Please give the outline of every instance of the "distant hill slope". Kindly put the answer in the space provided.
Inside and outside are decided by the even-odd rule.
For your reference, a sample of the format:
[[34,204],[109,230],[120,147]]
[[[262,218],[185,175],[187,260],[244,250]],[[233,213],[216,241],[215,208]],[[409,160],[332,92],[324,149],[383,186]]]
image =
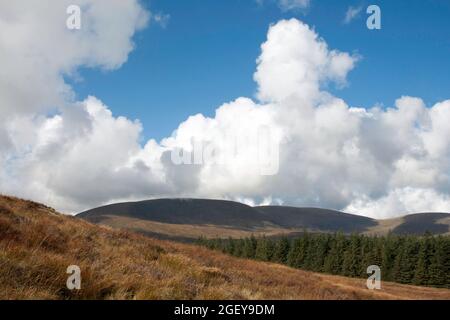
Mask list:
[[[381,290],[367,290],[364,279],[354,279],[308,272],[270,263],[259,262],[236,258],[196,246],[157,240],[132,233],[114,230],[110,228],[98,226],[76,218],[62,215],[43,205],[10,197],[0,197],[0,299],[450,299],[450,290],[410,286],[384,282]],[[81,268],[81,291],[70,291],[66,288],[67,266],[76,264]]]
[[193,199],[157,199],[137,202],[130,202],[114,204],[93,209],[79,214],[78,216],[91,222],[107,225],[116,228],[125,228],[158,238],[188,241],[203,236],[211,238],[216,237],[246,237],[252,234],[257,235],[278,236],[283,235],[294,236],[305,230],[313,232],[334,232],[376,234],[382,235],[389,232],[400,233],[423,233],[427,231],[437,234],[449,233],[450,219],[450,214],[430,213],[420,214],[389,220],[378,220],[331,210],[316,208],[301,208],[282,206],[266,206],[252,207],[238,202],[219,200]]
[[449,232],[450,214],[446,213],[423,213],[419,214],[414,214],[403,217],[404,222],[398,226],[393,229],[393,232],[397,234],[423,234],[426,232],[430,232],[436,234],[444,234]]
[[312,231],[321,231],[332,232],[341,231],[347,233],[356,232],[360,233],[365,231],[369,228],[378,225],[377,221],[370,218],[345,213],[337,211],[317,208],[302,208],[282,206],[261,206],[255,208],[259,211],[270,217],[273,222],[278,225],[283,227],[298,228],[298,229],[305,228]]
[[90,210],[79,214],[79,217],[91,220],[108,215],[137,218],[135,219],[149,220],[162,223],[179,224],[208,225],[218,225],[244,229],[251,229],[257,227],[263,227],[270,223],[263,214],[251,207],[241,203],[231,201],[219,200],[195,199],[158,199],[145,201],[121,203],[105,206]]

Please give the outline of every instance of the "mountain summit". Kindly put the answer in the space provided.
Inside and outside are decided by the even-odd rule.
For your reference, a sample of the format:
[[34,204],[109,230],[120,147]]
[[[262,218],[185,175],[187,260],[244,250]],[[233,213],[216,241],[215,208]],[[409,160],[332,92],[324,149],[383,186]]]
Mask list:
[[157,199],[135,202],[127,202],[108,205],[82,212],[77,216],[91,222],[107,225],[112,227],[130,229],[142,233],[163,238],[168,238],[192,240],[201,236],[210,237],[244,237],[252,234],[256,235],[277,236],[283,235],[292,236],[304,231],[317,232],[334,232],[376,234],[381,235],[390,232],[401,234],[422,234],[426,232],[437,234],[444,234],[449,233],[450,219],[450,213],[421,213],[394,219],[384,220],[378,220],[333,210],[314,208],[305,208],[282,206],[261,206],[253,207],[237,202],[222,200],[198,199]]

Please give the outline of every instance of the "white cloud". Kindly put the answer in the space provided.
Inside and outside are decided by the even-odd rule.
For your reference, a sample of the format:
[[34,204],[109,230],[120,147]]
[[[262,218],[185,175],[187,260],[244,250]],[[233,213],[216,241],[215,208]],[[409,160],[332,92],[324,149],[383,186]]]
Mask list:
[[307,8],[310,4],[310,0],[278,0],[279,4],[280,7],[284,10],[293,10]]
[[406,187],[392,190],[384,197],[374,200],[364,196],[353,201],[345,210],[349,212],[358,212],[359,214],[366,215],[379,219],[386,219],[392,217],[392,211],[399,215],[410,213],[429,212],[448,212],[450,207],[450,196],[447,194],[441,194],[431,189],[426,189]]
[[[311,0],[270,0],[276,2],[280,9],[284,11],[296,11],[296,10],[308,8],[310,5]],[[256,1],[259,5],[263,5],[264,3],[268,1],[269,0],[256,0]]]
[[[65,157],[64,152],[75,155],[76,148],[95,136],[91,136],[94,117],[79,103],[74,102],[74,95],[71,88],[65,81],[64,77],[76,75],[77,68],[81,66],[99,67],[105,70],[118,69],[127,59],[128,55],[134,47],[132,40],[133,33],[145,27],[150,14],[142,8],[137,0],[79,0],[75,3],[82,8],[82,29],[75,31],[68,30],[66,26],[66,8],[75,2],[67,0],[56,1],[44,0],[31,5],[26,1],[0,2],[0,128],[2,128],[0,143],[0,162],[2,166],[0,170],[0,190],[50,202],[61,208],[68,208],[73,206],[65,206],[65,202],[77,202],[76,197],[64,197],[63,201],[54,200],[62,197],[58,193],[65,193],[62,189],[68,188],[69,183],[57,192],[53,191],[59,184],[54,185],[60,170],[64,172],[63,163],[74,161],[69,156]],[[92,154],[78,154],[86,162],[82,166],[66,172],[69,178],[80,176],[90,158],[109,150],[108,143],[98,149],[91,150]],[[118,120],[117,125],[108,131],[114,132],[114,128],[121,128],[125,120]],[[109,162],[102,164],[96,163],[97,167],[106,167]],[[80,193],[84,187],[74,184]],[[51,117],[45,116],[56,112],[58,115]],[[81,142],[81,136],[87,140]],[[103,142],[111,142],[106,138]]]
[[152,18],[155,23],[159,24],[162,28],[166,28],[168,24],[170,19],[170,14],[158,13],[153,15],[152,14]]
[[329,50],[325,42],[305,24],[299,23],[295,20],[289,21],[282,21],[271,27],[268,33],[267,41],[261,46],[262,52],[258,60],[258,66],[254,77],[259,86],[258,95],[259,99],[266,102],[292,100],[298,101],[300,99],[307,103],[312,103],[321,95],[320,86],[329,81],[345,82],[347,73],[354,67],[357,57],[334,50]]
[[23,1],[0,2],[0,59],[1,63],[0,74],[0,103],[2,112],[7,112],[7,115],[40,111],[64,104],[72,97],[72,90],[64,81],[63,76],[73,74],[80,65],[98,67],[108,70],[117,69],[126,61],[129,53],[133,48],[131,37],[135,31],[144,27],[148,19],[148,15],[135,0],[115,1],[102,0],[96,1],[80,0],[76,3],[83,8],[82,22],[83,26],[80,31],[72,32],[66,28],[66,8],[74,1],[64,0],[60,1],[44,0],[32,5]]
[[344,18],[344,22],[345,24],[349,24],[351,22],[359,16],[362,10],[362,6],[357,7],[349,6],[347,10]]
[[[323,89],[333,84],[340,86],[346,82],[347,74],[355,67],[358,57],[332,49],[308,26],[297,20],[282,20],[270,27],[267,40],[263,45],[254,77],[258,86],[258,101],[243,97],[224,104],[217,109],[214,117],[192,116],[178,126],[172,135],[159,142],[150,139],[143,147],[139,144],[142,128],[142,123],[114,115],[98,98],[92,97],[80,102],[74,101],[71,87],[64,80],[64,75],[74,74],[79,66],[86,66],[113,69],[124,63],[133,47],[132,35],[144,25],[148,15],[134,0],[109,2],[108,11],[100,10],[102,2],[96,0],[97,8],[90,13],[91,27],[79,35],[58,27],[63,21],[57,11],[40,10],[36,4],[31,11],[16,2],[2,5],[0,16],[0,61],[8,71],[0,69],[0,101],[1,124],[0,135],[0,192],[9,193],[42,201],[68,212],[73,212],[113,201],[171,196],[187,196],[235,199],[248,203],[277,203],[335,208],[375,217],[387,217],[414,211],[444,210],[448,205],[450,190],[450,133],[448,123],[450,116],[450,99],[427,108],[421,98],[401,97],[392,108],[352,108]],[[231,161],[220,163],[205,162],[191,165],[175,165],[171,160],[171,152],[179,147],[191,153],[198,142],[219,154],[230,152],[228,147],[230,140],[240,145],[244,151]],[[270,128],[273,140],[279,144],[279,171],[277,175],[262,176],[254,161],[260,156],[250,137],[261,128]],[[32,36],[35,29],[45,31],[42,39]]]

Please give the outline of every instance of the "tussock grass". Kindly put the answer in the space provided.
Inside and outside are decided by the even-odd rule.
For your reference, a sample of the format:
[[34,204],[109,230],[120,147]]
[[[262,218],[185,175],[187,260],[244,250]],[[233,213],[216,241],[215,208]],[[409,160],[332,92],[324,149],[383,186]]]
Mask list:
[[[285,266],[236,258],[196,246],[151,239],[141,235],[98,226],[72,217],[64,216],[41,204],[10,197],[0,196],[0,299],[409,299],[450,299],[450,290],[426,288],[386,283],[381,291],[370,291],[366,289],[364,280],[324,275],[292,269]],[[82,290],[69,291],[66,287],[66,270],[69,265],[78,265],[82,271]]]

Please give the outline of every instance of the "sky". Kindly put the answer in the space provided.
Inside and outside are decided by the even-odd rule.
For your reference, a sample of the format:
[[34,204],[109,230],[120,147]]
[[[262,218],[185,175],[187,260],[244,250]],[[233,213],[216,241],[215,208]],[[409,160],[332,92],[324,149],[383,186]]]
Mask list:
[[[376,1],[381,13],[381,30],[369,30],[366,24],[368,1],[270,0],[185,1],[91,0],[44,0],[30,4],[25,0],[0,2],[0,192],[42,202],[70,215],[107,203],[167,197],[185,197],[227,199],[254,205],[266,204],[323,207],[376,218],[390,218],[418,212],[450,211],[450,59],[450,3],[444,0]],[[74,17],[66,10],[71,4],[79,7],[80,28],[70,29],[67,22]]]
[[[283,11],[275,1],[229,0],[225,1],[181,0],[164,1],[156,0],[142,2],[157,14],[167,15],[165,26],[154,23],[135,36],[136,50],[131,53],[126,64],[113,72],[102,72],[96,69],[83,69],[80,73],[83,81],[74,84],[75,91],[81,100],[92,93],[101,98],[115,113],[143,121],[145,138],[161,139],[171,134],[178,124],[192,114],[201,113],[212,117],[217,107],[240,96],[254,97],[256,90],[253,74],[260,51],[260,45],[264,41],[269,25],[281,19],[296,17],[315,28],[331,47],[350,52],[356,52],[363,56],[357,67],[348,77],[348,86],[338,89],[330,88],[352,106],[392,106],[400,95],[418,95],[431,105],[448,97],[450,82],[448,75],[450,68],[450,36],[450,4],[447,0],[377,1],[382,10],[382,30],[370,31],[366,26],[367,15],[366,8],[373,2],[348,0],[338,1],[331,0],[311,1],[309,7]],[[349,8],[357,9],[358,13],[350,22],[345,23],[345,17]]]

